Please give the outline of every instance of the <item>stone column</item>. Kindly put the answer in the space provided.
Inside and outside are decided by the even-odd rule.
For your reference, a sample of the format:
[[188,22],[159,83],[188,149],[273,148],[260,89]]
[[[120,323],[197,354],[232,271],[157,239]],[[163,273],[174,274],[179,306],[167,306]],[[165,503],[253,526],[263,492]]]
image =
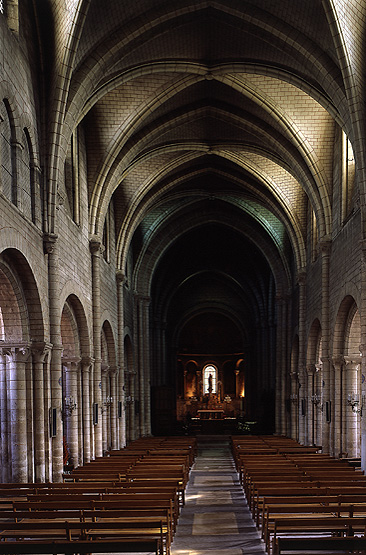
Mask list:
[[288,298],[286,298],[282,295],[278,295],[276,299],[277,323],[277,347],[276,351],[277,355],[276,360],[276,369],[277,367],[275,384],[276,406],[276,432],[286,436],[287,429],[286,406],[286,391],[287,357],[287,304]]
[[296,440],[298,440],[298,430],[299,408],[299,397],[298,393],[299,389],[298,384],[298,372],[291,372],[290,379],[291,377],[291,392],[290,396],[291,408],[291,437]]
[[8,405],[8,395],[6,377],[7,377],[6,366],[6,351],[0,348],[0,447],[1,445],[0,454],[0,478],[2,482],[7,482],[11,481],[10,472],[10,458],[9,453],[10,445],[9,424],[7,407]]
[[51,438],[52,446],[52,482],[61,482],[63,470],[63,432],[61,424],[62,404],[62,388],[61,384],[62,372],[61,356],[62,352],[61,323],[60,291],[59,282],[59,261],[57,245],[57,235],[53,234],[44,234],[44,247],[45,251],[48,256],[49,292],[50,337],[50,341],[52,345],[52,353],[50,363],[51,409],[55,409],[56,415],[56,434]]
[[301,412],[299,416],[299,431],[299,442],[306,445],[308,440],[307,436],[306,421],[309,415],[302,415],[302,405],[306,405],[307,377],[306,368],[306,345],[305,328],[306,306],[306,274],[305,270],[299,270],[297,278],[299,289],[299,360],[298,379],[301,386],[298,391],[299,397],[299,403],[298,408]]
[[145,435],[151,435],[151,383],[150,352],[150,326],[149,315],[150,297],[142,297],[142,314],[143,336],[143,360],[144,380],[145,384],[144,391],[144,425]]
[[[361,356],[361,389],[362,399],[366,399],[366,241],[364,238],[361,242],[362,251],[360,279],[361,281],[360,311],[361,333],[360,344],[359,348]],[[366,407],[365,405],[361,420],[361,468],[365,473],[366,469]]]
[[238,368],[236,369],[235,370],[235,384],[236,392],[235,390],[236,395],[235,395],[238,400],[239,400],[241,391],[240,390],[240,372]]
[[34,374],[33,380],[34,388],[34,465],[35,481],[41,483],[46,481],[46,475],[45,471],[46,465],[46,460],[45,456],[46,450],[45,441],[48,436],[48,429],[46,434],[45,424],[48,420],[45,416],[45,393],[44,388],[45,378],[44,365],[51,353],[52,345],[45,343],[32,345],[33,364]]
[[90,403],[90,381],[91,367],[93,363],[93,358],[83,358],[81,362],[82,382],[82,407],[83,429],[83,443],[84,463],[90,462],[91,458],[91,425],[92,419]]
[[8,391],[8,407],[10,439],[9,442],[11,454],[11,481],[18,483],[28,481],[27,447],[26,394],[26,364],[30,356],[30,348],[26,345],[12,345],[7,347],[3,345],[1,349],[6,358],[7,387]]
[[342,429],[343,409],[342,398],[344,394],[343,392],[344,388],[342,382],[342,367],[344,363],[344,358],[341,356],[333,357],[332,363],[333,365],[334,383],[335,387],[334,388],[333,400],[334,408],[333,414],[334,416],[332,425],[333,431],[333,456],[339,457],[343,450],[342,441]]
[[147,386],[145,378],[145,346],[144,327],[145,318],[143,296],[139,294],[137,298],[138,308],[138,368],[139,390],[139,416],[140,432],[142,436],[145,436],[147,432],[145,427],[146,421],[145,413],[147,408],[145,404],[145,390]]
[[188,372],[186,368],[183,373],[183,399],[186,400],[188,399],[187,384],[187,376]]
[[315,364],[316,372],[314,377],[315,379],[315,390],[318,397],[318,401],[316,405],[315,420],[315,427],[316,437],[315,439],[317,447],[322,445],[322,442],[323,410],[322,380],[322,363]]
[[328,240],[323,240],[320,242],[322,257],[322,319],[321,323],[322,331],[322,355],[321,359],[322,363],[323,395],[323,422],[322,453],[329,453],[330,449],[329,438],[330,440],[330,424],[332,417],[332,411],[330,385],[330,340],[329,305],[329,272],[330,256],[331,242]]
[[334,456],[335,440],[334,438],[335,434],[334,426],[335,414],[335,402],[336,388],[335,375],[335,371],[332,360],[330,360],[329,365],[329,395],[331,410],[331,420],[329,428],[329,454]]
[[103,248],[103,245],[98,237],[93,237],[90,241],[90,249],[92,257],[92,295],[93,317],[93,334],[94,356],[94,402],[98,407],[98,421],[94,426],[95,457],[99,457],[103,455],[102,435],[102,423],[103,419],[99,417],[101,413],[102,404],[101,391],[101,367],[102,363],[101,354],[101,309],[100,290],[101,286],[100,279],[100,260]]
[[135,373],[134,392],[134,404],[135,402],[134,417],[135,422],[134,433],[135,438],[144,435],[144,431],[142,428],[143,420],[142,413],[141,400],[144,395],[144,383],[141,365],[141,355],[142,357],[141,348],[142,339],[140,336],[141,317],[140,310],[140,305],[139,301],[140,297],[136,290],[134,293],[134,314],[133,318],[134,328],[134,369]]
[[110,369],[110,394],[111,398],[110,413],[110,425],[111,443],[111,447],[114,451],[118,449],[117,436],[117,408],[118,406],[116,401],[117,397],[117,381],[118,371],[115,367]]
[[310,364],[306,366],[307,374],[307,415],[306,419],[307,427],[307,437],[309,445],[315,445],[315,406],[314,402],[315,388],[314,380],[315,374],[316,369],[314,364]]
[[130,384],[130,390],[129,413],[129,428],[130,442],[137,438],[136,422],[135,415],[135,411],[136,389],[136,377],[137,375],[135,371],[129,372]]
[[[361,468],[365,473],[366,467],[366,406],[365,402],[366,398],[366,378],[365,380],[366,372],[366,344],[362,343],[359,347],[361,356],[361,398],[364,405],[362,414],[361,415],[361,444],[360,448],[361,460]],[[364,286],[362,295],[366,298],[366,286]],[[363,327],[361,323],[361,334],[362,336],[363,331]],[[366,315],[366,311],[361,313]],[[361,317],[361,322],[363,318]]]
[[[203,400],[203,382],[202,369],[198,369],[200,370],[196,370],[196,387],[197,395],[196,395],[199,400]],[[240,384],[238,380],[237,395],[237,397],[240,398]]]
[[72,462],[75,468],[78,466],[79,448],[78,420],[77,401],[78,397],[77,374],[79,367],[80,359],[63,359],[63,365],[65,377],[65,387],[63,403],[63,417],[66,430],[66,435],[67,441],[70,451]]
[[[357,457],[359,454],[359,423],[358,423],[362,399],[360,393],[361,390],[359,376],[358,377],[361,359],[357,357],[345,357],[346,369],[345,400],[346,443],[346,451],[349,457]],[[353,407],[350,405],[350,401],[354,402],[357,398],[358,404]]]
[[109,414],[110,412],[108,404],[108,397],[110,397],[109,378],[109,366],[102,366],[101,382],[102,384],[102,402],[101,406],[102,424],[102,443],[103,455],[109,448],[109,443],[108,439],[109,429],[108,425],[109,423]]
[[94,374],[95,359],[92,357],[92,363],[90,367],[89,391],[90,420],[91,425],[90,430],[90,452],[91,460],[95,459],[96,454],[95,441],[95,432],[96,424],[94,418],[95,418],[94,409],[94,398],[95,400],[94,387],[95,383]]
[[118,313],[118,364],[119,368],[118,379],[118,399],[121,404],[122,410],[118,425],[118,444],[117,448],[122,448],[126,446],[126,415],[125,392],[125,364],[124,341],[124,293],[127,280],[123,272],[119,270],[116,275],[117,283]]
[[34,201],[33,212],[32,216],[35,224],[39,229],[42,228],[42,224],[43,224],[42,220],[41,197],[42,199],[41,191],[42,171],[41,167],[37,164],[31,162],[31,169],[33,182],[34,194]]

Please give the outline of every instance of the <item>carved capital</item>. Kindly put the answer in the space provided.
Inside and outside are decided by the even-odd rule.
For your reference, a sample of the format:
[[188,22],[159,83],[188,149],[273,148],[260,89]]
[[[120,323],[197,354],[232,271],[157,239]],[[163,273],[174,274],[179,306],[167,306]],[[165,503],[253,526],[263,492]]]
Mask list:
[[361,356],[345,356],[344,359],[346,366],[347,369],[353,369],[357,367],[357,366],[361,364]]
[[102,363],[101,371],[103,376],[104,376],[108,375],[110,370],[110,366],[108,365],[103,365]]
[[301,285],[305,285],[306,283],[306,276],[307,278],[306,270],[304,269],[300,269],[297,274],[296,279],[298,284]]
[[30,357],[31,352],[30,348],[28,344],[2,344],[0,348],[1,354],[16,363],[19,362],[24,363],[28,361]]
[[51,343],[43,342],[33,342],[31,346],[31,353],[34,358],[35,362],[43,363],[45,361],[46,357],[50,355],[52,351],[52,345]]
[[337,355],[332,358],[332,362],[333,366],[338,367],[339,367],[345,363],[345,359],[343,355]]
[[322,254],[330,254],[330,252],[332,244],[331,238],[328,236],[324,236],[324,237],[320,239],[319,244]]
[[85,357],[81,359],[81,365],[82,373],[85,374],[90,372],[93,364],[94,364],[94,358],[92,357]]
[[104,250],[104,247],[101,240],[99,236],[95,235],[93,235],[92,237],[91,235],[89,242],[89,246],[91,254],[95,256],[99,256]]
[[55,251],[54,250],[58,237],[58,235],[53,233],[45,233],[43,236],[43,241],[44,253],[47,254],[51,254]]
[[127,284],[127,277],[122,270],[117,270],[116,275],[116,279],[118,284],[122,286],[123,286]]
[[62,358],[62,364],[66,372],[74,372],[79,370],[81,358],[79,357],[64,357],[66,358]]
[[317,371],[316,365],[314,364],[309,364],[306,366],[306,370],[309,375],[315,374]]
[[109,367],[109,375],[112,377],[116,376],[118,374],[119,368],[118,366],[113,366]]

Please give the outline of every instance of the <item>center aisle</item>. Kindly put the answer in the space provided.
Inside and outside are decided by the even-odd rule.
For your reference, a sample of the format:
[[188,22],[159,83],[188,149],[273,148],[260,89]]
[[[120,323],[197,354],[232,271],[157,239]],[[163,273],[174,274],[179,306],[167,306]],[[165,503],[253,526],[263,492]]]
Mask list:
[[257,555],[265,553],[264,546],[250,514],[242,488],[241,488],[231,452],[228,436],[203,436],[198,438],[198,451],[196,459],[191,471],[190,477],[186,492],[186,503],[181,512],[177,529],[171,549],[171,555]]

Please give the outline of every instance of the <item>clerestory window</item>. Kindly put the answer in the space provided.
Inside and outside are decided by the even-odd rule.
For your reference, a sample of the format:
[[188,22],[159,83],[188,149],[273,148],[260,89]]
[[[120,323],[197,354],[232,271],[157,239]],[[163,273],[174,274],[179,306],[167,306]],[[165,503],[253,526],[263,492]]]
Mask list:
[[343,223],[351,215],[353,206],[353,198],[355,178],[355,161],[351,143],[346,134],[342,131],[342,201],[341,205],[342,213],[341,215]]

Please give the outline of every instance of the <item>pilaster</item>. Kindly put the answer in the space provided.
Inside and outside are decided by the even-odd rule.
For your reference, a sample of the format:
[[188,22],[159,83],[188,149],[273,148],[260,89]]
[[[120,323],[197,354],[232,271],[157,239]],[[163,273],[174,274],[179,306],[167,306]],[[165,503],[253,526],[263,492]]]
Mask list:
[[50,342],[52,345],[52,353],[50,364],[51,402],[51,408],[56,409],[56,413],[58,417],[56,421],[56,433],[52,440],[52,481],[57,482],[62,481],[63,463],[63,433],[61,424],[62,398],[62,388],[61,386],[62,374],[61,353],[62,355],[61,324],[60,287],[59,282],[59,259],[57,242],[58,238],[56,234],[50,233],[44,235],[44,251],[48,258],[49,298],[50,332]]
[[340,355],[332,357],[332,366],[331,371],[333,375],[333,394],[332,398],[333,408],[333,420],[331,424],[331,448],[330,450],[333,456],[340,457],[343,450],[342,426],[343,410],[344,409],[342,400],[343,390],[343,369],[345,362],[344,357]]
[[18,483],[19,482],[28,482],[28,462],[27,457],[28,453],[27,436],[26,369],[26,364],[30,357],[30,350],[27,344],[14,345],[1,345],[0,350],[6,361],[6,372],[7,376],[6,380],[8,395],[8,416],[10,440],[11,481]]
[[121,410],[117,422],[117,448],[122,448],[126,446],[126,416],[125,393],[125,364],[124,341],[124,295],[125,287],[127,283],[127,279],[124,273],[120,270],[116,272],[117,288],[118,312],[118,364],[119,368],[117,384],[119,402],[121,403]]
[[322,449],[323,453],[330,453],[330,425],[332,418],[332,410],[330,384],[330,332],[329,309],[329,273],[330,261],[331,241],[325,238],[320,243],[322,262],[322,319],[321,323],[322,331],[322,369],[323,391],[323,403],[324,407],[323,414]]
[[90,401],[90,391],[91,369],[94,362],[94,359],[90,357],[84,357],[81,361],[82,392],[83,414],[83,427],[84,431],[83,436],[83,443],[84,463],[90,462],[91,458],[91,425],[92,419]]
[[45,472],[46,464],[46,446],[45,441],[49,434],[46,424],[48,421],[48,413],[46,419],[45,408],[45,394],[44,385],[46,378],[45,366],[50,358],[52,350],[52,345],[48,343],[40,343],[38,344],[32,344],[31,351],[33,359],[33,370],[34,374],[33,378],[34,396],[34,465],[35,481],[41,483],[46,481],[46,476]]
[[299,342],[298,379],[301,386],[298,391],[299,395],[298,415],[299,423],[299,442],[306,445],[308,441],[306,422],[306,414],[304,415],[303,407],[306,406],[307,378],[308,378],[306,370],[306,345],[305,328],[306,306],[306,274],[305,270],[300,270],[297,276],[297,280],[299,288]]
[[[93,317],[93,335],[94,357],[94,396],[95,410],[99,412],[102,406],[101,389],[101,367],[102,363],[101,354],[101,301],[100,297],[101,293],[100,262],[103,246],[99,237],[94,236],[90,240],[90,249],[92,261],[92,295]],[[102,419],[98,419],[94,424],[95,457],[99,457],[103,455],[102,438]]]
[[64,359],[62,361],[63,366],[65,387],[63,403],[63,418],[66,436],[71,455],[72,462],[75,468],[79,466],[79,436],[78,399],[78,375],[80,368],[80,360],[79,356],[74,358]]

